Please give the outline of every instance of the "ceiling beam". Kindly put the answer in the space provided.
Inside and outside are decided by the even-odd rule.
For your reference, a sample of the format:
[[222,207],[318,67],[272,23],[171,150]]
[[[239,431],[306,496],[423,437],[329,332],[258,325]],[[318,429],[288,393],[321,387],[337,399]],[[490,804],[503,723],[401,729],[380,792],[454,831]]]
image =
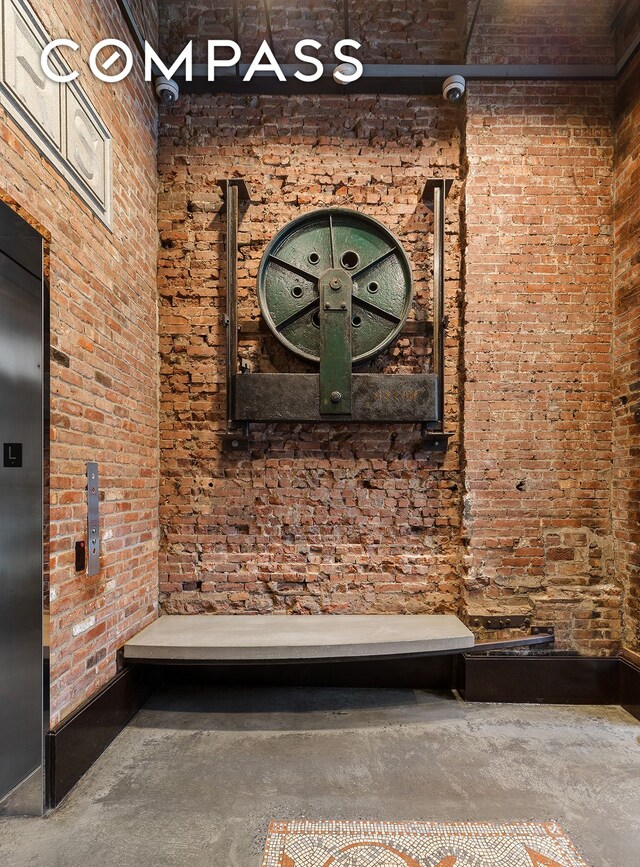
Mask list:
[[175,76],[183,93],[204,94],[227,93],[255,95],[336,94],[441,94],[443,80],[454,74],[463,75],[467,81],[563,81],[614,80],[618,70],[614,64],[572,65],[454,64],[450,65],[365,65],[363,77],[347,86],[336,83],[332,76],[334,67],[327,67],[327,73],[316,82],[306,83],[294,78],[297,65],[285,65],[281,67],[288,80],[281,83],[274,75],[267,73],[256,73],[251,81],[246,83],[241,80],[250,67],[241,63],[237,69],[218,69],[213,83],[208,80],[207,65],[194,65],[192,82],[185,81],[184,76]]

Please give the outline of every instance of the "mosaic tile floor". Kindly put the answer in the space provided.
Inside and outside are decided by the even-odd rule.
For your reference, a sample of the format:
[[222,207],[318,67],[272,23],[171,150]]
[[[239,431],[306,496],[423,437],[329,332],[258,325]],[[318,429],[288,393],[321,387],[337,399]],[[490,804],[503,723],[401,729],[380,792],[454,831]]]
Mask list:
[[588,867],[561,828],[555,823],[521,823],[517,824],[341,821],[300,821],[272,822],[269,830],[263,867]]

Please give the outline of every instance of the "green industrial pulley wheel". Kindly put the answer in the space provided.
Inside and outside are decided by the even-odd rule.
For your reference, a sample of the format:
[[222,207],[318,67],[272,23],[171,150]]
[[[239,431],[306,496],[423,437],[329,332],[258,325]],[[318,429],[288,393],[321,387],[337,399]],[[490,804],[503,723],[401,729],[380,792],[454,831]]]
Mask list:
[[346,281],[352,288],[351,334],[353,363],[362,362],[380,353],[397,338],[410,311],[413,297],[413,284],[409,261],[398,239],[383,225],[371,217],[346,209],[323,209],[301,216],[284,227],[275,237],[264,254],[258,273],[258,298],[263,317],[276,338],[293,353],[307,360],[319,362],[321,353],[320,308],[320,282],[327,273],[339,283]]

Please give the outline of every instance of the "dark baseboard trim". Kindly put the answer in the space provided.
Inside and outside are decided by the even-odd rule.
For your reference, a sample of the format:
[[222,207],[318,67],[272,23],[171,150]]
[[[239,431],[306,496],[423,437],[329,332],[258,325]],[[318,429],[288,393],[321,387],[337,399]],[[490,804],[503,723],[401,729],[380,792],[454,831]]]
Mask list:
[[623,708],[637,719],[640,720],[640,667],[626,658],[620,658],[620,703]]
[[46,736],[46,803],[48,810],[56,807],[108,746],[130,721],[149,698],[159,679],[158,671],[126,668],[112,679],[102,690],[92,697]]
[[[621,705],[621,666],[626,663],[619,658],[583,657],[578,655],[549,653],[537,655],[485,655],[463,654],[458,671],[458,690],[467,702],[493,702],[518,703]],[[633,680],[627,676],[628,691],[628,704],[633,702]]]

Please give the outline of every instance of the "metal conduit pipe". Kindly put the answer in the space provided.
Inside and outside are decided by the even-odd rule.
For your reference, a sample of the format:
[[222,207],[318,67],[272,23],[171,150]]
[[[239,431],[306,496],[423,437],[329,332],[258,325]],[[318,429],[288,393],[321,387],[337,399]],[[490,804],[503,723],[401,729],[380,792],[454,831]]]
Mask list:
[[249,68],[249,64],[241,64],[235,69],[217,69],[215,81],[208,81],[208,67],[204,64],[195,64],[193,68],[193,81],[187,83],[183,74],[175,76],[182,92],[199,94],[214,93],[272,94],[276,95],[356,93],[417,94],[433,95],[441,93],[444,80],[453,75],[461,75],[468,81],[556,81],[615,80],[618,67],[614,64],[557,65],[553,64],[478,64],[422,65],[365,64],[362,77],[347,86],[337,84],[333,78],[335,64],[327,65],[325,74],[316,82],[303,82],[295,78],[295,72],[302,68],[298,65],[284,64],[281,68],[287,80],[281,83],[272,73],[256,73],[249,83],[242,80]]

